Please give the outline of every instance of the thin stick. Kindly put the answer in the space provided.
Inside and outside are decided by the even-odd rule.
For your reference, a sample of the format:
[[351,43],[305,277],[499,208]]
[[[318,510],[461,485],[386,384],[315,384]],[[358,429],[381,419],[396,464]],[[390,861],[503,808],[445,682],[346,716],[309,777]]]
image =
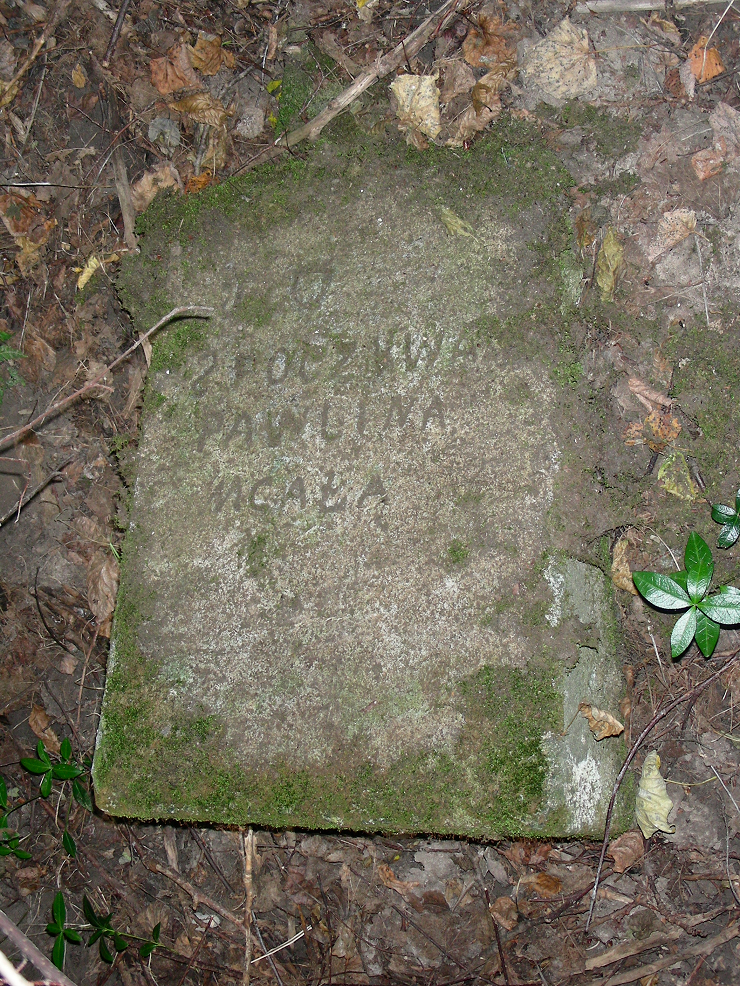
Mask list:
[[[664,10],[665,6],[664,0],[587,0],[576,4],[575,11],[580,14],[586,14],[590,13],[596,15],[618,11]],[[721,5],[727,0],[674,0],[673,7],[680,9],[710,5]]]
[[242,846],[244,858],[244,875],[245,901],[243,923],[245,938],[245,953],[244,968],[242,980],[243,986],[250,986],[250,967],[252,959],[252,941],[251,926],[254,895],[253,888],[253,867],[254,835],[251,826],[246,835],[242,832]]
[[0,951],[0,977],[10,986],[33,986],[12,964],[2,951]]
[[77,986],[65,974],[56,968],[52,963],[7,916],[4,912],[0,909],[0,932],[8,938],[19,950],[24,957],[35,966],[45,979],[60,986]]
[[104,68],[108,67],[120,35],[128,8],[130,4],[130,0],[121,0],[121,4],[102,63]]
[[[302,930],[278,946],[253,959],[252,960],[251,964],[255,964],[276,954],[284,949],[289,947],[302,938],[306,933]],[[308,931],[312,930],[312,926],[307,924],[306,929]]]
[[721,667],[692,689],[680,696],[664,708],[656,713],[642,731],[629,751],[613,785],[613,789],[606,815],[604,836],[585,928],[588,932],[592,918],[602,871],[609,841],[609,835],[611,820],[617,796],[622,782],[631,763],[645,739],[659,722],[685,701],[695,699],[712,683],[728,670],[737,660],[740,655],[739,649]]
[[69,459],[51,473],[37,486],[26,497],[26,491],[24,490],[17,504],[0,518],[0,527],[15,515],[17,523],[22,508],[28,505],[38,493],[42,492],[53,480],[62,476],[62,470],[73,460]]
[[29,433],[63,410],[76,400],[84,396],[97,387],[107,374],[128,357],[147,339],[160,328],[173,319],[185,315],[207,318],[213,314],[214,309],[209,307],[190,305],[174,308],[153,326],[122,354],[81,388],[66,398],[54,404],[32,421],[4,438],[0,442],[0,451],[14,445]]
[[277,146],[293,147],[305,139],[316,140],[323,128],[356,99],[376,81],[393,71],[410,58],[416,55],[436,31],[440,30],[447,19],[456,11],[462,0],[446,0],[438,10],[427,18],[415,31],[402,41],[390,52],[376,61],[375,65],[356,78],[353,83],[334,99],[330,101],[326,108],[312,120],[287,135],[283,135],[275,142]]

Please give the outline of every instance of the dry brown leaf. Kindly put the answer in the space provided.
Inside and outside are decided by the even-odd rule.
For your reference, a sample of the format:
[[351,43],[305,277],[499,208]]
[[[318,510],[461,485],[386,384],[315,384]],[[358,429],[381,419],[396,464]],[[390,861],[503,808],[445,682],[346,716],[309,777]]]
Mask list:
[[579,215],[575,222],[578,245],[583,255],[588,253],[595,242],[597,237],[597,228],[592,218],[590,207],[586,207]]
[[508,931],[512,931],[516,926],[518,922],[518,912],[516,904],[512,898],[504,896],[498,898],[490,904],[489,910],[496,923]]
[[660,978],[660,973],[656,973],[658,972],[641,977],[639,981],[641,986],[658,986]]
[[591,731],[596,741],[600,741],[608,737],[620,735],[624,730],[624,726],[614,717],[609,713],[585,702],[579,703],[579,711],[583,717],[587,719]]
[[648,259],[652,262],[658,257],[678,244],[696,231],[696,214],[694,210],[686,209],[678,209],[663,214],[658,226],[656,237],[648,252]]
[[535,866],[544,864],[552,852],[552,846],[545,842],[519,841],[503,849],[503,854],[520,872],[522,866]]
[[663,452],[667,446],[677,438],[681,431],[681,426],[677,418],[673,417],[669,412],[662,412],[656,409],[648,415],[643,424],[643,441],[654,452]]
[[235,66],[235,60],[233,54],[222,47],[222,37],[207,34],[200,30],[195,46],[188,46],[190,50],[190,58],[192,67],[208,77],[217,74],[223,65],[232,70]]
[[671,399],[665,395],[660,393],[637,377],[631,377],[627,380],[629,389],[648,410],[652,411],[659,407],[670,409],[672,405]]
[[701,182],[720,173],[726,158],[726,143],[723,138],[719,138],[713,147],[702,150],[691,156],[691,166]]
[[170,104],[170,108],[180,113],[188,115],[195,122],[207,125],[216,128],[223,126],[230,114],[220,101],[207,92],[198,92]]
[[566,99],[583,95],[595,88],[598,80],[595,58],[590,50],[587,30],[572,25],[567,17],[546,36],[547,37],[528,51],[524,58],[523,69],[528,81],[536,84],[552,97]]
[[501,107],[499,96],[494,96],[496,108],[483,107],[479,112],[474,105],[470,105],[467,109],[454,120],[454,132],[445,142],[445,146],[460,147],[475,134],[483,130],[500,115]]
[[61,659],[58,665],[58,669],[62,674],[71,675],[76,672],[78,661],[70,654],[65,654]]
[[59,754],[60,750],[60,742],[54,731],[51,727],[51,719],[43,707],[33,703],[28,722],[30,727],[36,736],[43,741],[48,751],[54,754]]
[[689,53],[687,60],[692,74],[700,84],[708,81],[723,73],[725,69],[718,51],[716,48],[707,49],[708,38],[702,35]]
[[87,84],[88,79],[84,69],[78,61],[72,72],[71,78],[74,86],[79,89],[83,89]]
[[465,62],[458,59],[444,59],[437,63],[440,73],[440,104],[445,105],[451,101],[454,97],[471,92],[477,80],[471,69]]
[[177,170],[170,162],[161,162],[153,168],[147,172],[131,186],[132,203],[137,212],[143,212],[160,191],[167,188],[175,188],[183,192],[183,185]]
[[534,874],[529,874],[521,878],[519,882],[521,886],[530,887],[538,897],[546,899],[551,899],[558,896],[562,890],[562,883],[559,878],[550,874],[543,872],[539,872]]
[[88,604],[97,622],[99,635],[105,637],[109,637],[118,588],[120,573],[118,561],[111,553],[104,549],[100,549],[95,554],[88,570],[87,585],[87,594]]
[[644,854],[644,842],[640,831],[633,830],[625,833],[616,839],[610,842],[607,853],[614,861],[614,870],[618,873],[623,873],[642,858]]
[[679,30],[673,22],[663,17],[656,11],[651,14],[647,25],[658,33],[666,37],[673,44],[680,47],[683,44]]
[[617,233],[610,225],[606,232],[597,256],[596,275],[596,281],[601,293],[602,301],[611,301],[624,266],[624,250]]
[[463,43],[462,52],[466,62],[474,67],[495,68],[502,77],[511,78],[515,77],[517,68],[516,36],[519,32],[515,22],[505,22],[496,6],[489,5],[482,8],[477,17],[477,26],[471,27]]
[[637,595],[637,591],[634,585],[627,555],[630,547],[629,541],[625,537],[621,537],[617,542],[614,548],[611,570],[611,578],[614,585],[619,589],[627,591],[634,595]]
[[198,176],[192,175],[188,179],[184,190],[186,194],[196,194],[212,184],[217,183],[212,172],[204,169]]
[[405,899],[413,895],[412,890],[420,885],[417,881],[403,881],[397,878],[389,865],[382,863],[377,866],[378,875],[386,888],[392,889],[401,895]]
[[56,365],[56,352],[48,343],[32,330],[26,332],[23,344],[23,351],[29,361],[24,363],[24,373],[36,381],[41,371],[52,373]]
[[399,129],[412,133],[416,131],[432,139],[436,138],[441,129],[439,102],[439,93],[434,76],[418,76],[405,74],[395,78],[390,87],[396,99],[398,106],[397,112]]
[[165,56],[152,59],[150,64],[152,84],[163,96],[182,89],[201,86],[201,80],[193,68],[189,46],[184,44],[177,44],[170,49]]

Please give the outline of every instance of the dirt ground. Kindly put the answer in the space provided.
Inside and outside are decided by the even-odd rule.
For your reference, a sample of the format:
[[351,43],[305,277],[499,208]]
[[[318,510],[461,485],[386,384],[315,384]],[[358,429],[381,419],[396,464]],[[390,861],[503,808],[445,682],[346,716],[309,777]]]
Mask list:
[[[0,775],[0,906],[1,948],[28,980],[56,981],[31,955],[31,944],[64,965],[65,982],[140,984],[258,982],[329,984],[583,983],[704,986],[737,983],[740,954],[740,842],[737,630],[724,628],[710,660],[693,643],[679,660],[671,660],[669,621],[634,593],[632,570],[676,571],[691,530],[713,545],[718,583],[738,584],[740,554],[718,548],[710,504],[733,504],[740,478],[740,324],[736,302],[740,279],[740,98],[737,81],[740,14],[701,4],[672,14],[622,11],[595,17],[552,1],[484,9],[478,4],[431,4],[371,0],[360,7],[340,0],[192,3],[133,1],[119,31],[107,1],[0,0],[0,68],[2,308],[0,312]],[[646,839],[637,827],[605,855],[593,901],[601,843],[512,841],[487,845],[439,840],[127,824],[94,811],[88,778],[101,699],[148,353],[146,345],[107,370],[136,340],[115,291],[116,266],[142,233],[134,221],[156,194],[196,195],[267,160],[311,153],[301,138],[326,105],[395,51],[384,70],[403,77],[436,77],[442,92],[439,123],[388,95],[388,77],[347,102],[343,118],[380,139],[405,135],[412,153],[433,153],[435,140],[461,154],[486,131],[515,121],[536,129],[572,176],[572,187],[560,191],[573,236],[551,260],[571,325],[553,376],[580,400],[591,402],[623,439],[619,461],[584,463],[606,520],[583,550],[612,575],[620,610],[627,695],[620,708],[635,785],[649,751],[657,751],[673,808],[659,830]],[[535,57],[531,50],[571,13],[578,32]],[[501,147],[505,167],[528,167],[511,139]],[[94,381],[84,394],[37,423],[34,419]],[[432,18],[418,47],[408,37]]]

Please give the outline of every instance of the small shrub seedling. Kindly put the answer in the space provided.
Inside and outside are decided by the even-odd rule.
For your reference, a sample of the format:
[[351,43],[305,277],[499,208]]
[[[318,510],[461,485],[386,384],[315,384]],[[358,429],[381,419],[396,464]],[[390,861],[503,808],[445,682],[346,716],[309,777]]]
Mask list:
[[671,611],[687,610],[674,625],[671,637],[671,652],[674,659],[682,655],[695,637],[702,654],[707,658],[711,656],[719,639],[720,625],[740,625],[740,590],[732,586],[721,586],[716,594],[708,595],[714,568],[711,550],[698,533],[692,532],[689,536],[684,558],[685,569],[670,576],[647,571],[633,573],[633,581],[640,594],[655,608]]
[[740,489],[735,496],[735,509],[722,504],[712,504],[711,515],[714,522],[723,525],[718,538],[718,548],[729,548],[737,541],[740,534]]
[[63,969],[67,942],[82,944],[82,939],[79,933],[74,929],[66,926],[66,905],[61,891],[55,895],[52,906],[52,922],[45,927],[48,934],[54,936],[54,943],[52,951],[52,960],[55,966],[61,970]]

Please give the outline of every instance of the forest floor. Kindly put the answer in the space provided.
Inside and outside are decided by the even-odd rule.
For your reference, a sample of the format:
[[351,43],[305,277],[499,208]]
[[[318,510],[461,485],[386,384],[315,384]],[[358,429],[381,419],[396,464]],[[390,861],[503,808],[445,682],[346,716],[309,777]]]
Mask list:
[[[430,6],[401,0],[350,0],[133,2],[120,28],[106,0],[0,0],[1,259],[0,344],[0,811],[0,906],[13,924],[0,946],[18,968],[33,946],[63,965],[67,983],[173,984],[247,982],[365,984],[725,984],[736,983],[740,958],[740,737],[733,700],[740,698],[739,635],[725,628],[709,661],[693,643],[678,661],[671,658],[669,623],[642,603],[631,582],[635,569],[672,570],[692,530],[716,540],[709,505],[734,502],[740,475],[740,327],[735,300],[740,282],[740,114],[740,15],[700,3],[672,16],[627,10],[592,17],[553,0],[494,8],[462,3]],[[357,124],[380,139],[401,129],[416,154],[438,141],[463,152],[497,121],[513,117],[538,129],[569,170],[573,243],[560,269],[575,310],[597,291],[613,313],[607,332],[593,334],[584,315],[562,372],[597,389],[605,364],[624,378],[608,395],[621,422],[641,495],[625,503],[621,526],[601,532],[622,618],[621,649],[628,691],[621,712],[636,777],[649,750],[658,751],[672,806],[659,831],[647,838],[636,828],[606,855],[590,914],[602,843],[518,840],[487,844],[427,838],[232,830],[123,822],[94,810],[89,781],[127,515],[118,453],[136,440],[147,364],[144,346],[106,372],[136,338],[114,288],[117,264],[138,245],[135,219],[157,194],[191,195],[285,153],[302,156],[334,112],[329,101],[363,78],[431,17],[428,33],[387,70],[436,79],[442,96],[419,109],[388,97],[388,77],[345,102]],[[740,566],[730,551],[714,551],[722,581],[738,581]],[[551,49],[531,50],[571,13],[572,22]],[[36,418],[92,381],[97,384],[37,424]],[[657,327],[647,340],[625,326],[642,318]],[[21,968],[28,980],[55,981],[32,961]],[[611,489],[609,476],[594,472],[595,496]]]

